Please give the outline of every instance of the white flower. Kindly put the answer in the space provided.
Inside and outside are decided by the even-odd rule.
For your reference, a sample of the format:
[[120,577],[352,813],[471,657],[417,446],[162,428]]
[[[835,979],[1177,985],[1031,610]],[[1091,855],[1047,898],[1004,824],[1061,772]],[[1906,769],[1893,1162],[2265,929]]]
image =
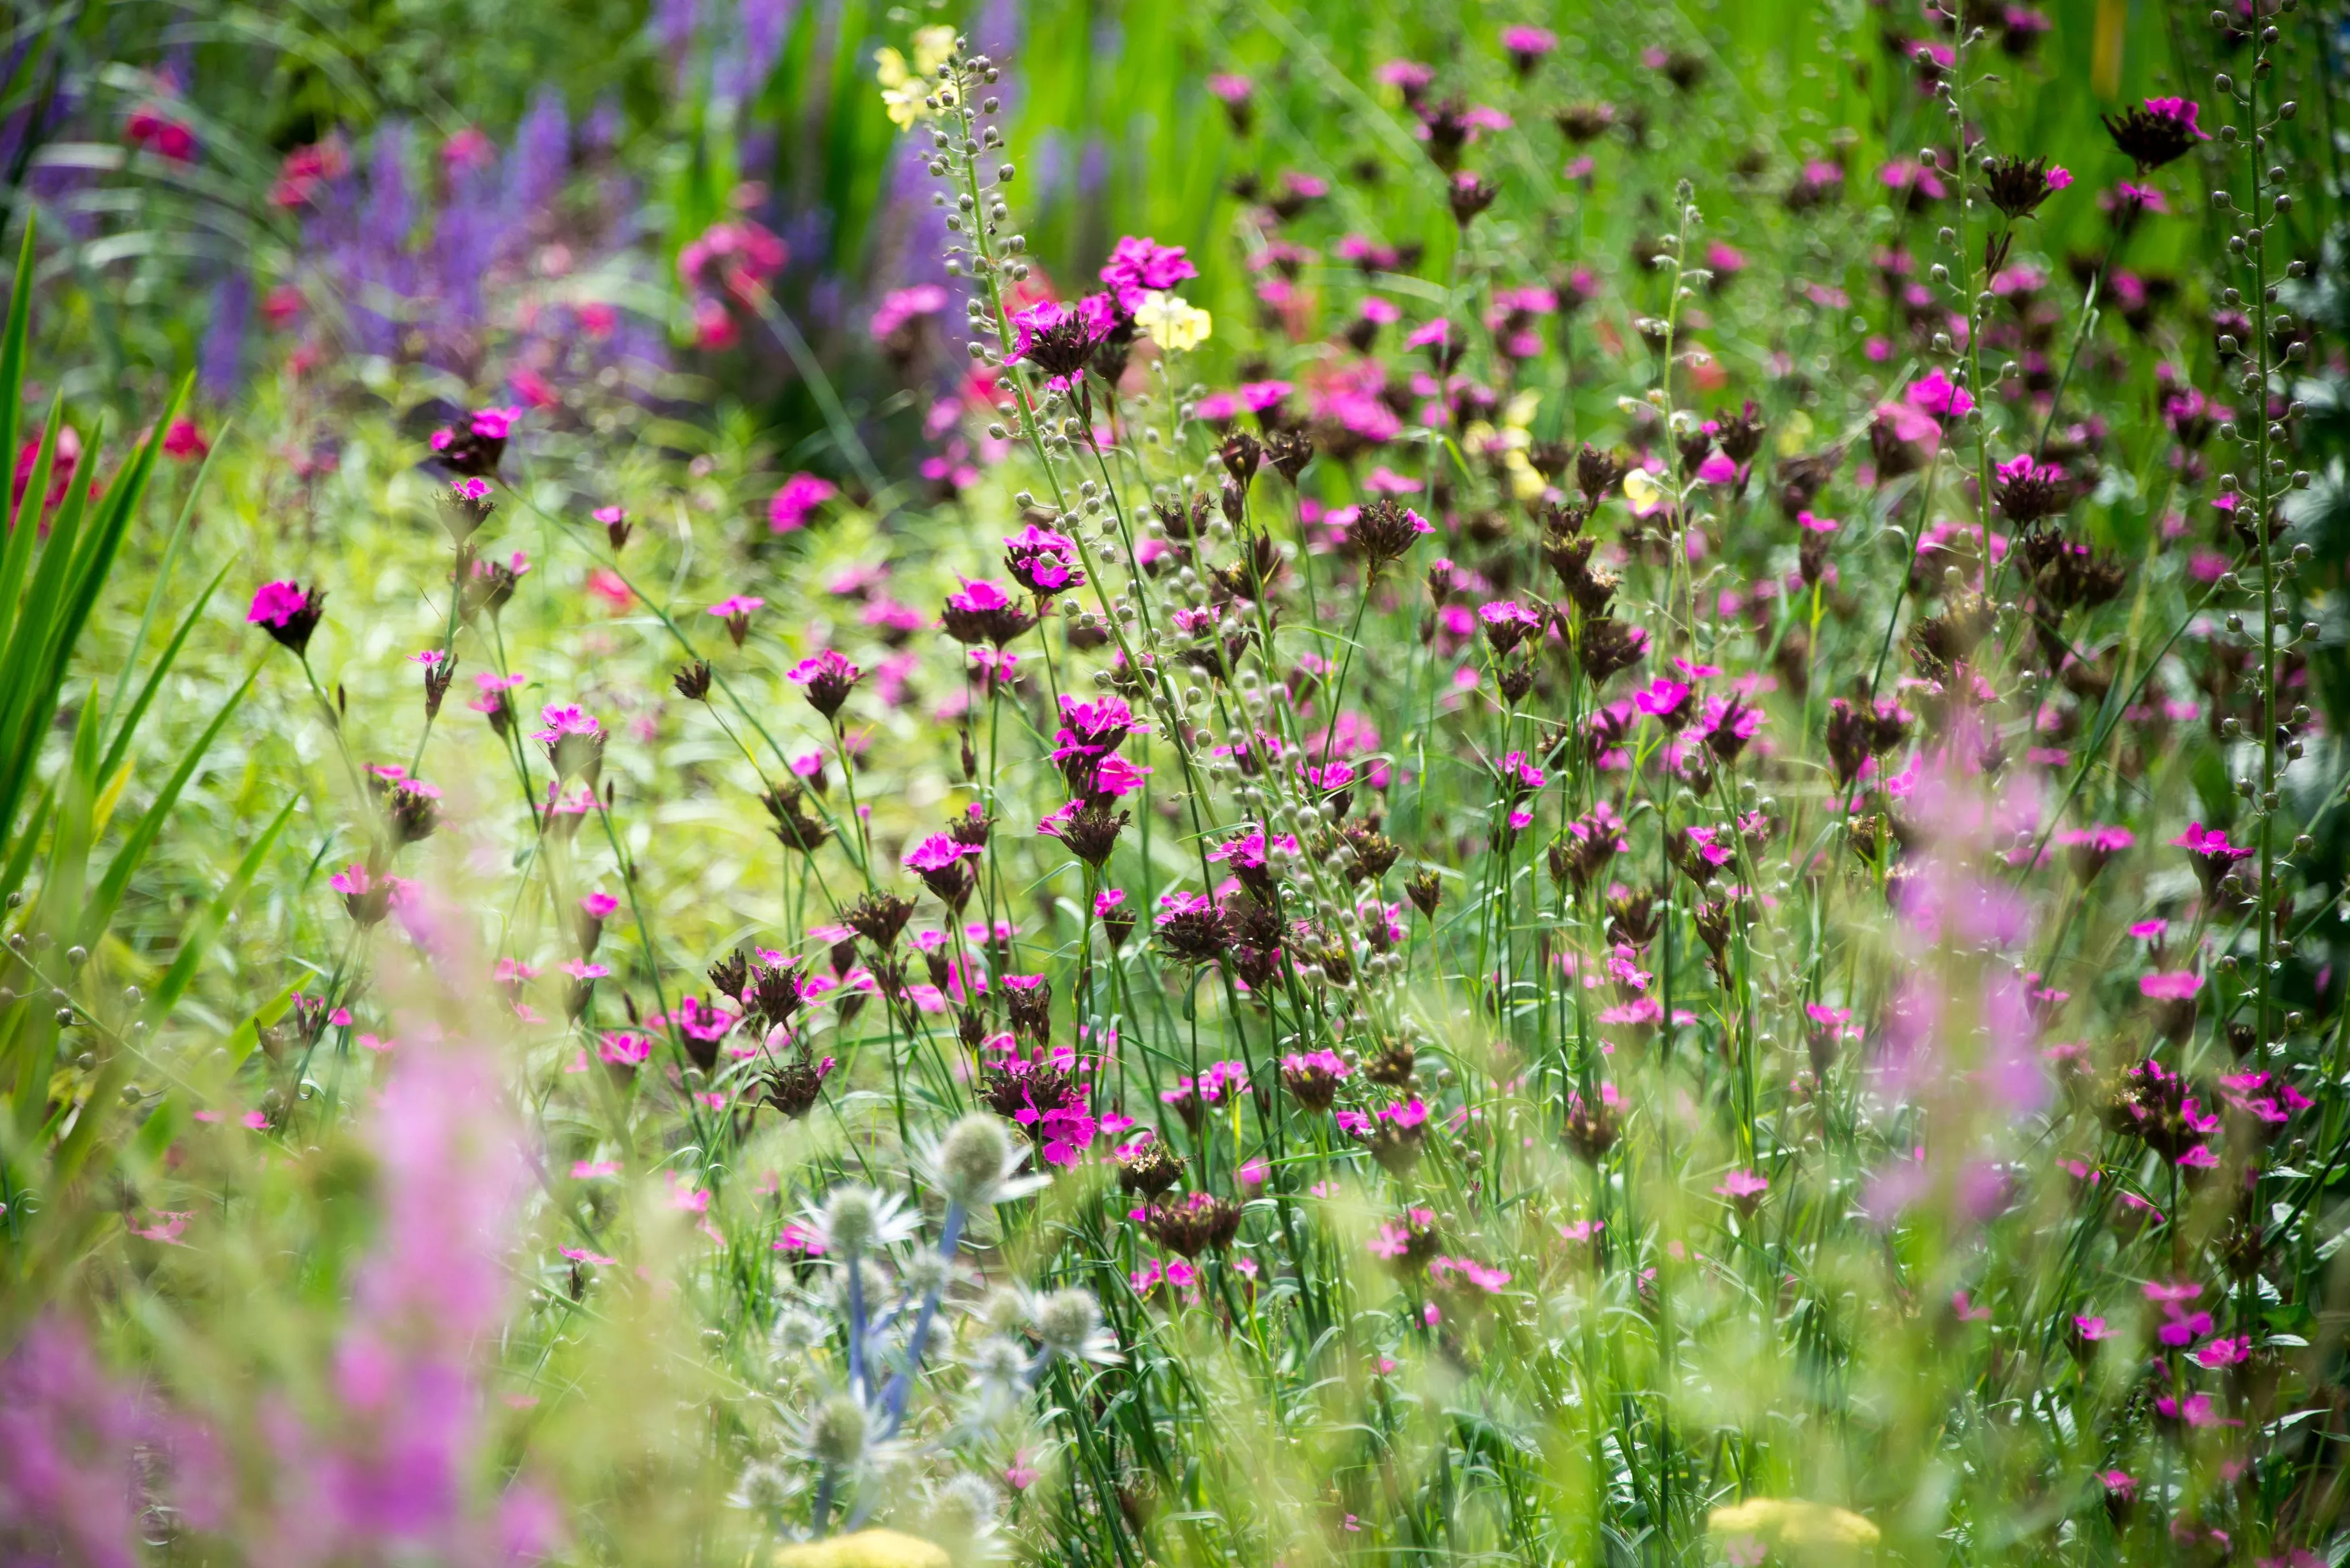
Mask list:
[[958,1120],[926,1155],[923,1163],[926,1174],[948,1202],[971,1210],[1017,1199],[1047,1185],[1043,1177],[1018,1175],[1028,1151],[1010,1137],[1000,1119],[985,1112],[973,1112]]
[[1091,1293],[1078,1289],[1064,1289],[1035,1298],[1030,1313],[1038,1340],[1049,1354],[1107,1366],[1120,1359],[1115,1338],[1104,1324],[1100,1304]]
[[900,1195],[881,1192],[861,1184],[847,1183],[833,1190],[821,1210],[810,1210],[806,1217],[810,1228],[821,1238],[827,1252],[847,1260],[867,1251],[887,1249],[914,1235],[919,1226],[919,1216],[907,1211]]

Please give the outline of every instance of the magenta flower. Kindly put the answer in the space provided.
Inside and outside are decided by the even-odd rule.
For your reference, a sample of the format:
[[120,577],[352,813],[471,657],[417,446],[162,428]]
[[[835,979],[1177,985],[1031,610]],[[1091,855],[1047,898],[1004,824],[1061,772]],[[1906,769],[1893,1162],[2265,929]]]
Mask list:
[[895,337],[913,322],[942,313],[949,301],[944,288],[933,284],[923,284],[889,291],[869,321],[869,334],[877,343]]
[[963,579],[963,588],[947,597],[941,615],[942,625],[950,636],[967,646],[986,643],[999,649],[1034,626],[1036,620],[992,581]]
[[1048,300],[1031,305],[1012,315],[1015,348],[1006,362],[1030,361],[1045,373],[1051,387],[1066,387],[1080,376],[1095,351],[1109,337],[1117,321],[1109,296],[1093,294],[1069,306]]
[[541,744],[560,782],[577,775],[592,785],[599,771],[606,738],[598,721],[576,704],[554,704],[542,708],[542,727],[529,737]]
[[1689,721],[1694,712],[1693,689],[1686,683],[1665,677],[1656,677],[1649,684],[1634,694],[1633,706],[1637,713],[1658,720],[1669,729],[1678,730]]
[[1736,1169],[1730,1172],[1712,1190],[1718,1195],[1730,1199],[1744,1210],[1750,1211],[1770,1186],[1767,1179],[1751,1170]]
[[2252,848],[2231,845],[2224,830],[2206,827],[2198,820],[2170,844],[2188,851],[2208,894],[2216,891],[2217,884],[2230,874],[2236,863],[2255,854]]
[[2154,972],[2141,977],[2138,984],[2142,995],[2150,1000],[2177,1002],[2190,1000],[2198,995],[2203,983],[2202,977],[2191,971]]
[[739,649],[745,639],[752,615],[764,607],[764,599],[755,597],[735,595],[710,606],[704,613],[723,618],[733,645]]
[[1079,558],[1076,542],[1069,536],[1031,523],[1020,534],[1004,538],[1006,573],[1032,594],[1045,595],[1084,586],[1087,578],[1076,564]]
[[837,651],[827,649],[800,661],[786,672],[786,679],[805,687],[810,705],[829,721],[835,717],[860,677],[861,670]]
[[779,534],[796,531],[804,527],[816,507],[832,499],[838,493],[837,485],[812,473],[797,472],[788,477],[771,497],[768,514],[772,532]]
[[1503,28],[1499,37],[1502,47],[1510,57],[1514,68],[1522,78],[1532,73],[1542,58],[1556,48],[1558,41],[1555,34],[1546,29],[1527,26],[1513,26]]
[[1496,600],[1481,605],[1477,613],[1488,643],[1497,656],[1504,655],[1527,639],[1540,633],[1544,624],[1544,616],[1512,600]]
[[299,656],[305,655],[307,644],[322,615],[324,592],[316,588],[305,589],[293,579],[267,583],[255,592],[248,610],[247,623],[262,625],[273,639]]
[[1905,395],[1906,401],[1912,407],[1940,421],[1961,418],[1976,407],[1972,395],[1951,380],[1938,366],[1912,382]]
[[2184,156],[2199,141],[2212,140],[2198,124],[2199,107],[2196,101],[2176,97],[2148,98],[2139,106],[2130,108],[2118,118],[2107,114],[2100,117],[2119,150],[2131,158],[2142,175]]
[[[1146,291],[1165,291],[1198,275],[1196,268],[1188,259],[1183,246],[1162,246],[1151,238],[1127,236],[1118,239],[1109,258],[1098,274],[1100,281],[1109,286],[1120,311],[1131,316]],[[1246,98],[1246,79],[1242,78],[1242,99]]]

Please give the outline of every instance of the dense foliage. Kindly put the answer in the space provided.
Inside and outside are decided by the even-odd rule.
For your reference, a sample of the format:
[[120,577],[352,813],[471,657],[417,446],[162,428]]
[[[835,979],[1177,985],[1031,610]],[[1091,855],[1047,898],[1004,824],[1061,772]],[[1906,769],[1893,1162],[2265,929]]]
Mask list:
[[0,352],[0,450],[16,462],[0,594],[0,1548],[26,1563],[2340,1563],[2350,1490],[2350,953],[2344,932],[2350,339],[2338,6],[2274,0],[2137,17],[2123,5],[1222,8],[651,5],[66,5],[0,34],[0,163],[19,254]]

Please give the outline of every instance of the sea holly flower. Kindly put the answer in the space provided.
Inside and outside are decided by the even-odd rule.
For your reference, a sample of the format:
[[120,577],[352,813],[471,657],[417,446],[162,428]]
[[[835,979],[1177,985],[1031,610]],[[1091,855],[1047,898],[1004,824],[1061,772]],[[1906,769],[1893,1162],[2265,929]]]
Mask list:
[[246,623],[262,625],[273,639],[300,657],[306,657],[307,645],[322,616],[324,591],[315,587],[304,589],[298,582],[290,579],[266,583],[255,592],[248,609]]

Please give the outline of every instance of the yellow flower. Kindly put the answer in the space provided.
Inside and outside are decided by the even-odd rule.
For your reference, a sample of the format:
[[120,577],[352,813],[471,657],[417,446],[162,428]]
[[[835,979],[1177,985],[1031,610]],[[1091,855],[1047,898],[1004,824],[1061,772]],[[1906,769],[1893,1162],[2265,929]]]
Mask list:
[[1881,1533],[1870,1521],[1849,1510],[1804,1500],[1753,1498],[1734,1506],[1711,1511],[1708,1528],[1715,1533],[1755,1536],[1784,1547],[1856,1549],[1876,1545]]
[[888,1529],[870,1529],[824,1541],[784,1547],[775,1556],[775,1568],[951,1568],[951,1557],[945,1550],[927,1541]]
[[1134,312],[1135,324],[1153,343],[1169,351],[1191,351],[1212,336],[1211,313],[1191,306],[1168,292],[1146,291]]
[[1645,516],[1663,502],[1665,493],[1654,477],[1644,469],[1635,467],[1626,473],[1623,483],[1624,493],[1637,513]]
[[954,28],[942,25],[920,28],[914,34],[912,64],[895,47],[881,47],[876,54],[876,78],[883,89],[883,99],[892,122],[906,130],[933,112],[926,100],[935,95],[942,104],[954,102],[953,88],[937,80],[937,71],[953,57],[957,36]]

